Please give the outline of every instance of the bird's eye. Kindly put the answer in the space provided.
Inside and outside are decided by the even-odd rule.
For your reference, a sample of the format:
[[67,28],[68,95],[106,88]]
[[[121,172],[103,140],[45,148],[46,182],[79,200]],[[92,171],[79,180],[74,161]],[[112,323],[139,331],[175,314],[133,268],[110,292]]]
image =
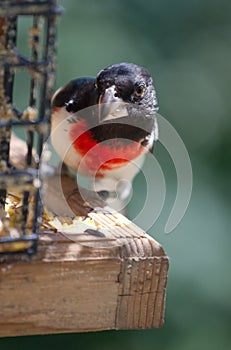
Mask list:
[[142,97],[146,89],[146,88],[145,84],[140,84],[135,86],[135,90],[134,92],[136,97]]

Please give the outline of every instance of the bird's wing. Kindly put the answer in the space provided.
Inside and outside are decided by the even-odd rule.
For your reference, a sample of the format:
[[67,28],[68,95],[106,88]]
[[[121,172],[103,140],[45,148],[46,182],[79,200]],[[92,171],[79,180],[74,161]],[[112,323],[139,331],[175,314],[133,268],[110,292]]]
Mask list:
[[87,107],[92,104],[96,103],[95,88],[95,78],[83,77],[85,78],[77,78],[72,80],[66,85],[57,90],[54,94],[51,102],[52,108],[59,107],[69,106],[72,102],[77,108],[78,105],[78,109]]
[[154,151],[154,145],[157,140],[158,142],[159,136],[159,129],[157,119],[157,118],[155,115],[154,124],[153,131],[151,135],[151,139],[152,138],[150,142],[150,148],[149,148],[151,153],[155,152]]
[[144,146],[148,148],[151,153],[155,152],[154,151],[154,147],[155,143],[158,139],[159,130],[158,129],[158,125],[156,117],[155,116],[152,132],[148,135],[147,135],[141,143]]

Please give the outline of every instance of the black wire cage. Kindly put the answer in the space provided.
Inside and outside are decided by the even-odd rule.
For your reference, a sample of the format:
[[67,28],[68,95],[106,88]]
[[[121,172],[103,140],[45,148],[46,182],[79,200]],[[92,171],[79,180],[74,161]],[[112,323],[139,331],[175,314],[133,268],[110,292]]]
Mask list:
[[[62,13],[62,9],[56,5],[56,0],[36,1],[7,0],[0,2],[0,253],[15,253],[21,252],[32,254],[36,251],[42,212],[41,192],[43,188],[43,175],[40,170],[41,155],[44,143],[49,134],[50,116],[50,101],[53,91],[55,67],[56,25],[56,16]],[[24,139],[25,143],[18,138],[18,134]],[[21,95],[20,101],[17,95]]]

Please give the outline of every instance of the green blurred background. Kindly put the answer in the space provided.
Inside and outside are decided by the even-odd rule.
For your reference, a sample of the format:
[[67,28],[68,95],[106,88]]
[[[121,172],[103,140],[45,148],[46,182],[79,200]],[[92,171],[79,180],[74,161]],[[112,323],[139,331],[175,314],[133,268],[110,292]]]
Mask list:
[[[230,245],[231,241],[229,221],[230,217],[231,133],[231,100],[230,96],[231,74],[231,2],[227,0],[125,0],[86,0],[84,1],[64,0],[59,2],[65,9],[64,15],[59,19],[57,87],[78,76],[95,76],[99,70],[110,64],[123,61],[133,62],[145,66],[152,74],[157,90],[161,114],[171,122],[183,140],[188,150],[193,167],[194,185],[191,201],[187,212],[182,221],[170,235],[164,234],[164,227],[176,194],[176,176],[171,159],[160,143],[156,148],[156,157],[161,166],[165,176],[167,185],[167,194],[166,203],[159,219],[149,231],[164,247],[170,258],[170,266],[167,290],[165,324],[162,329],[137,331],[111,331],[95,333],[58,335],[0,339],[0,349],[7,350],[47,349],[53,347],[58,350],[65,348],[70,350],[80,348],[106,350],[124,349],[128,350],[151,349],[175,350],[208,349],[231,349],[231,308]],[[141,173],[134,181],[134,197],[128,208],[130,217],[134,217],[145,199],[144,179]],[[148,217],[153,214],[151,208],[144,214]],[[149,170],[149,164],[145,164],[145,170]]]

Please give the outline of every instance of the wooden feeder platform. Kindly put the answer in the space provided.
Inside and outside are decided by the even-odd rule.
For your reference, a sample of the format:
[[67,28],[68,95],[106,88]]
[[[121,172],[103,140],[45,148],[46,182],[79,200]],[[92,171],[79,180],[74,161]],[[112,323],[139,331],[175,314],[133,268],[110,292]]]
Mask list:
[[41,233],[39,241],[37,254],[31,257],[14,255],[2,257],[0,261],[0,297],[1,301],[0,316],[0,337],[26,335],[93,331],[117,329],[133,329],[156,328],[163,326],[168,263],[168,258],[160,244],[124,216],[108,208],[89,211],[89,215],[98,225],[98,229],[104,233],[103,237],[94,236],[87,233],[66,235],[59,233],[47,234]]

